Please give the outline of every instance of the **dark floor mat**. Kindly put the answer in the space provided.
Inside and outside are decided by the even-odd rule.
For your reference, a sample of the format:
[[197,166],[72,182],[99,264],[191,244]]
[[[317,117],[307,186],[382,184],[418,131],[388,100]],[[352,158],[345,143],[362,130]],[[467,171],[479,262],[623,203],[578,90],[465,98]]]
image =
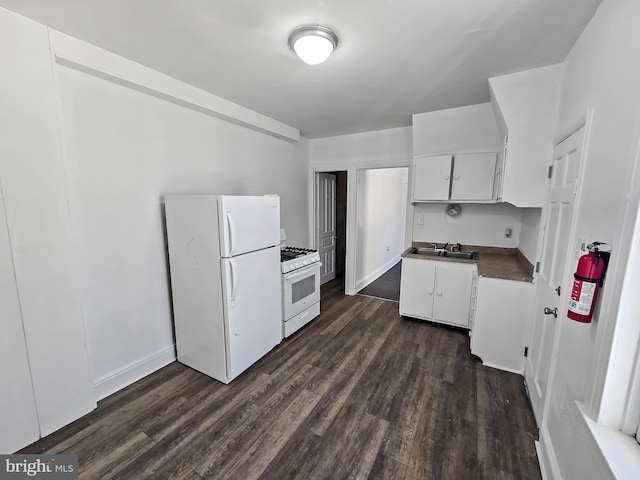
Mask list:
[[399,262],[373,282],[358,292],[358,294],[398,301],[400,297],[401,263],[401,262]]

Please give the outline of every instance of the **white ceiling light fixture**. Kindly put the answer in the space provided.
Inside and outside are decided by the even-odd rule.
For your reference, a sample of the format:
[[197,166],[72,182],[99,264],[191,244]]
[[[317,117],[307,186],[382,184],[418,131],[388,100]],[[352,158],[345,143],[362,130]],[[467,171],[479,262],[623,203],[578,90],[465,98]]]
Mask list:
[[299,27],[293,31],[289,37],[289,44],[302,61],[310,65],[315,65],[324,62],[338,45],[338,37],[331,29],[318,25],[308,25]]

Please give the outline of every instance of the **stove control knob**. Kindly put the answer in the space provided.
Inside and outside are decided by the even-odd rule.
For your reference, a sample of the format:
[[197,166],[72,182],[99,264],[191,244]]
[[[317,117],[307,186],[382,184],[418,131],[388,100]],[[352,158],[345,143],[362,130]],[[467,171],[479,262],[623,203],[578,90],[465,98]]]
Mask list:
[[303,265],[306,265],[310,262],[308,261],[310,260],[306,259],[302,261]]

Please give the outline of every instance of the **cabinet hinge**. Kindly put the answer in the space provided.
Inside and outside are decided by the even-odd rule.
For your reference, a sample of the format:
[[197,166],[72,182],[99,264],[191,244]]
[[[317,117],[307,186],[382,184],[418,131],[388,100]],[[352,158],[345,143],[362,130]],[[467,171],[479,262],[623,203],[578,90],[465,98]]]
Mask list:
[[536,262],[535,267],[535,273],[539,273],[540,267],[540,262]]
[[525,346],[524,351],[524,357],[527,357],[528,355],[528,346]]
[[553,170],[553,165],[552,165],[548,167],[548,178],[550,179],[552,178]]

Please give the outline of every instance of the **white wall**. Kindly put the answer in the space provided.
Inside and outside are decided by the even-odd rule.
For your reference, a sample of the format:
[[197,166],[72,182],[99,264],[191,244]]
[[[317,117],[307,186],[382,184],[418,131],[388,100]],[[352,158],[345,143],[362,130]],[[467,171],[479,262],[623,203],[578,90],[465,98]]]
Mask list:
[[494,151],[498,152],[501,148],[501,141],[491,102],[474,105],[418,114],[413,114],[413,156],[453,153]]
[[[11,329],[14,334],[21,333],[14,341],[26,343],[31,377],[36,402],[40,434],[46,435],[94,408],[95,400],[85,342],[85,334],[74,269],[73,227],[70,219],[56,98],[53,80],[47,29],[42,25],[0,8],[0,63],[3,67],[0,95],[0,175],[15,285],[3,284],[3,298],[12,299],[10,289],[17,287],[20,319],[6,319],[16,327],[15,321],[21,322],[21,329]],[[0,415],[11,415],[16,413],[3,410]],[[3,363],[3,369],[11,369],[10,365]],[[2,386],[3,394],[11,385]],[[24,405],[31,402],[26,397]],[[2,335],[9,334],[3,328]]]
[[0,397],[0,454],[11,453],[31,443],[39,437],[39,426],[26,342],[20,308],[20,303],[14,270],[13,260],[3,199],[2,182],[0,177],[0,332],[0,365],[4,366],[0,371],[0,383],[3,387]]
[[[1,50],[7,88],[0,93],[0,132],[3,136],[0,169],[23,323],[40,347],[28,353],[39,376],[47,374],[57,389],[35,393],[48,399],[42,411],[57,410],[67,395],[94,405],[96,398],[104,396],[174,359],[162,199],[165,193],[192,192],[239,194],[277,193],[281,196],[282,225],[293,243],[308,244],[308,146],[306,140],[296,141],[296,130],[122,58],[0,9],[1,42],[14,47]],[[81,383],[84,377],[89,383],[81,395],[72,387],[70,377]],[[70,345],[80,344],[85,362],[72,358]],[[65,423],[48,422],[40,430],[45,434]],[[88,344],[89,362],[86,357],[85,340]]]
[[310,164],[314,167],[324,167],[328,169],[339,170],[350,166],[369,167],[373,168],[400,165],[408,165],[407,161],[412,157],[412,131],[411,126],[384,130],[309,140]]
[[[621,407],[626,397],[623,390],[604,390],[605,381],[626,374],[630,358],[619,358],[616,351],[627,342],[625,329],[621,329],[614,335],[628,253],[632,244],[633,225],[638,207],[637,187],[632,184],[640,138],[640,61],[640,31],[637,26],[640,18],[640,3],[634,0],[605,0],[569,54],[564,65],[564,75],[556,138],[561,139],[582,123],[588,110],[594,112],[591,133],[584,160],[584,178],[580,199],[576,206],[576,237],[570,240],[574,246],[577,238],[607,242],[613,246],[612,257],[598,310],[592,323],[582,324],[566,320],[558,323],[556,357],[553,363],[548,407],[541,432],[543,458],[555,475],[566,479],[610,477],[609,469],[595,444],[585,436],[585,423],[577,405],[583,404],[588,415],[615,428]],[[575,267],[576,260],[570,259],[571,267]]]
[[307,171],[306,142],[293,143],[244,128],[152,95],[58,64],[57,71],[71,202],[70,209],[77,237],[82,296],[91,362],[100,395],[122,386],[120,379],[129,369],[174,352],[164,231],[162,196],[169,193],[215,193],[241,195],[280,194],[282,206],[282,226],[293,244],[307,244]]
[[[438,242],[446,242],[515,248],[518,244],[520,232],[521,214],[518,209],[508,204],[462,204],[463,213],[457,217],[450,217],[445,214],[445,209],[448,203],[416,203],[412,210],[412,215],[409,223],[413,241]],[[451,153],[500,151],[502,147],[495,116],[491,102],[475,105],[413,115],[413,143],[414,155],[432,155],[444,153]],[[504,237],[505,228],[512,228],[511,238]],[[421,216],[422,224],[418,222]]]
[[[521,213],[519,209],[509,204],[461,204],[462,212],[459,216],[454,217],[448,216],[445,212],[448,203],[420,203],[415,205],[413,220],[413,241],[445,243],[458,243],[471,245],[515,248],[519,243],[521,219]],[[510,238],[505,237],[505,228],[510,228],[513,232]],[[418,223],[421,219],[423,224]]]
[[532,264],[535,264],[537,256],[539,239],[541,215],[543,209],[537,208],[520,208],[521,218],[520,236],[517,247]]
[[[356,293],[356,258],[357,254],[356,235],[357,178],[359,169],[394,167],[410,167],[412,157],[412,128],[404,127],[379,131],[309,140],[309,159],[311,172],[328,171],[347,171],[347,235],[345,277],[345,292],[352,295]],[[410,242],[410,232],[407,228],[404,241],[406,247]],[[310,197],[309,218],[313,218],[313,201]],[[313,174],[311,173],[308,178],[311,193],[313,189]],[[412,206],[407,209],[406,219],[412,218]],[[309,228],[312,236],[313,223],[309,223]]]
[[407,197],[408,167],[358,170],[357,184],[357,226],[356,289],[361,289],[376,279],[400,260],[400,255],[404,249],[404,232]]

